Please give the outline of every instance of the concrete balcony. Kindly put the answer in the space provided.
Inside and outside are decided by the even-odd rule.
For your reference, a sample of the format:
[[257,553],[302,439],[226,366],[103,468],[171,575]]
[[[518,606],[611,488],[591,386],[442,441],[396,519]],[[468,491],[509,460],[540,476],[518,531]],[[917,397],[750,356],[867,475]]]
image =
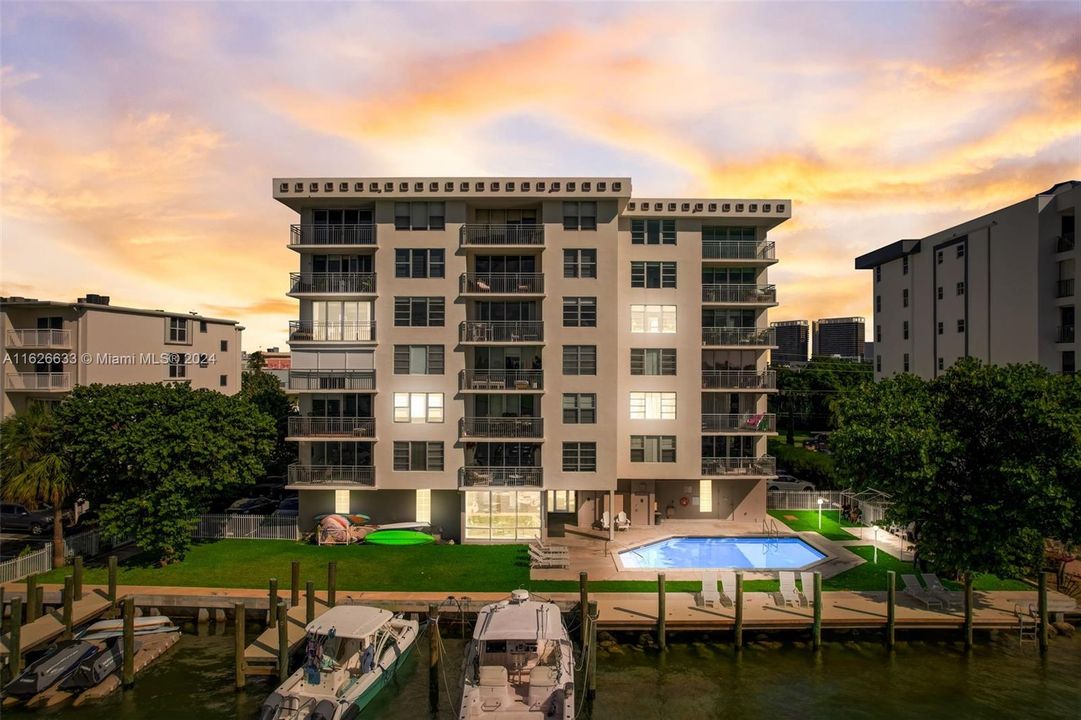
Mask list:
[[288,467],[287,486],[311,487],[312,486],[333,488],[335,487],[352,489],[375,488],[375,466],[330,465],[309,465],[293,464]]
[[492,466],[467,466],[459,469],[459,488],[515,487],[531,487],[538,488],[543,487],[543,469],[538,467]]
[[313,296],[340,296],[371,295],[376,293],[376,273],[325,273],[303,272],[290,274],[290,288],[287,294],[294,297]]
[[520,296],[525,295],[544,296],[544,273],[462,273],[459,279],[459,293],[464,296],[494,296],[503,295]]
[[63,392],[68,391],[72,388],[73,374],[69,372],[5,372],[5,392]]
[[703,242],[702,247],[702,260],[712,264],[765,265],[776,263],[775,243],[771,241],[735,241]]
[[461,248],[478,247],[488,249],[497,247],[526,248],[543,248],[545,240],[544,225],[528,224],[507,225],[497,224],[463,224],[460,233],[460,244]]
[[376,229],[374,224],[344,225],[293,224],[291,228],[289,247],[296,250],[324,250],[332,248],[374,248],[376,244]]
[[1059,253],[1072,252],[1075,248],[1075,232],[1070,232],[1059,236],[1056,240],[1056,252]]
[[35,349],[70,349],[72,346],[71,331],[62,329],[9,329],[7,335],[7,347],[12,350]]
[[703,327],[702,332],[702,344],[706,347],[725,347],[746,348],[750,347],[769,348],[776,346],[774,329],[770,328],[744,327]]
[[374,370],[290,370],[288,378],[288,389],[292,391],[310,392],[363,391],[374,391],[376,387],[376,375]]
[[762,456],[757,458],[741,457],[703,457],[701,466],[702,476],[719,477],[767,478],[776,476],[776,458],[768,456]]
[[770,392],[776,390],[776,371],[759,372],[751,370],[702,370],[702,390]]
[[543,419],[539,417],[505,417],[493,418],[467,417],[459,420],[459,436],[462,440],[479,439],[505,439],[509,440],[526,439],[542,439],[544,435]]
[[773,306],[778,304],[775,285],[770,284],[707,284],[702,286],[702,304],[748,305],[759,306]]
[[1056,298],[1062,298],[1073,297],[1075,293],[1075,279],[1068,279],[1058,280],[1056,284]]
[[339,417],[289,417],[288,422],[287,440],[308,439],[348,439],[362,441],[373,441],[375,437],[375,418]]
[[459,377],[459,389],[464,392],[543,392],[544,384],[544,374],[542,370],[477,370],[460,370]]
[[366,344],[375,342],[375,322],[325,322],[291,321],[289,325],[289,344],[309,343],[316,344]]
[[538,344],[544,341],[544,321],[477,321],[463,321],[459,326],[459,341],[464,344]]
[[1075,325],[1064,325],[1057,328],[1056,339],[1056,343],[1074,343],[1076,338],[1075,329]]
[[702,433],[709,434],[742,435],[751,434],[776,433],[776,418],[775,414],[749,413],[740,413],[738,414],[703,414],[701,417]]

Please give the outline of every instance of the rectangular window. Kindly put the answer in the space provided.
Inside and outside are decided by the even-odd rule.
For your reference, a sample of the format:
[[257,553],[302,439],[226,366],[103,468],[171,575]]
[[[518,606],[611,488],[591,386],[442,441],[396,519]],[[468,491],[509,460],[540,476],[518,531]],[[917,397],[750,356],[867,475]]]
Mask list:
[[676,280],[677,270],[675,262],[655,262],[631,261],[631,288],[676,288]]
[[182,354],[174,353],[169,354],[169,364],[168,371],[170,379],[181,379],[186,378],[186,365]]
[[881,296],[876,295],[875,298],[875,312],[881,312]]
[[207,333],[208,329],[208,323],[205,321],[200,321],[199,326],[200,333]]
[[596,424],[596,394],[588,393],[564,393],[562,398],[563,424]]
[[909,372],[910,363],[909,362],[909,354],[906,352],[903,356],[903,372]]
[[220,351],[223,352],[227,352],[228,350],[228,341],[226,340],[221,340],[220,343]]
[[189,320],[186,318],[179,318],[169,317],[168,334],[168,342],[172,343],[183,344],[188,343],[188,336]]
[[635,391],[630,393],[630,419],[661,420],[676,420],[676,392],[641,392]]
[[965,295],[965,284],[963,281],[956,284],[956,295],[961,296]]
[[563,375],[596,375],[597,363],[596,345],[563,345]]
[[431,523],[431,489],[421,488],[416,490],[415,509],[415,522],[429,524]]
[[957,319],[957,332],[962,333],[965,331],[965,319]]
[[875,342],[881,342],[882,335],[881,330],[881,326],[876,324],[875,329]]
[[562,446],[562,471],[567,472],[596,472],[596,442],[564,442]]
[[676,463],[676,436],[662,435],[631,435],[630,440],[630,461],[636,463],[653,462]]
[[631,305],[631,333],[675,333],[677,328],[676,317],[676,305]]
[[958,244],[956,248],[956,258],[963,258],[965,255],[965,244]]
[[909,299],[909,289],[903,289],[902,297],[903,307],[908,307]]
[[631,224],[631,238],[632,244],[641,245],[676,245],[676,232],[675,221],[671,219],[634,219]]
[[936,296],[938,300],[942,300],[944,295],[943,292],[943,288],[942,286],[938,286],[936,292]]
[[877,355],[876,358],[876,370],[877,372],[881,372],[881,355]]
[[443,345],[394,345],[394,374],[407,375],[440,375],[444,374],[445,353]]
[[597,224],[597,203],[593,201],[569,201],[563,203],[563,225],[565,230],[596,230]]
[[941,356],[937,360],[937,367],[940,371],[944,369],[944,360]]
[[570,490],[549,490],[547,493],[547,511],[554,512],[572,513],[577,511],[576,491]]
[[665,375],[672,376],[676,375],[677,361],[676,348],[631,348],[630,353],[630,374],[635,375]]
[[226,387],[228,384],[228,379],[227,375],[220,375],[219,380],[219,385],[222,387]]
[[436,296],[432,297],[395,297],[394,304],[394,318],[395,326],[404,327],[428,327],[443,326],[445,317],[445,298]]
[[909,271],[909,257],[905,255],[902,259],[902,274],[907,275]]
[[398,471],[442,471],[444,467],[444,442],[406,441],[394,441],[393,446],[393,470]]
[[936,261],[938,264],[942,264],[944,257],[943,251],[939,250],[936,254]]
[[445,251],[441,249],[395,249],[395,278],[443,278],[445,274]]
[[338,514],[348,514],[350,511],[350,490],[336,490],[334,492],[334,512]]
[[903,321],[903,339],[908,340],[909,338],[909,321]]
[[1063,351],[1061,360],[1062,362],[1062,372],[1065,374],[1072,374],[1076,372],[1076,366],[1075,351]]
[[393,397],[394,405],[394,423],[444,423],[444,405],[442,393],[394,393]]
[[699,481],[699,512],[704,513],[710,513],[713,511],[712,482],[710,479],[703,479]]
[[597,302],[595,297],[563,297],[563,327],[597,327]]
[[942,322],[938,322],[937,325],[937,334],[941,336],[944,332],[944,323]]
[[880,266],[875,266],[875,281],[877,282],[881,281],[881,266],[879,265]]
[[410,201],[412,202],[395,202],[395,230],[443,230],[445,226],[445,203],[438,202]]
[[565,278],[597,278],[597,257],[595,249],[565,249],[563,253]]

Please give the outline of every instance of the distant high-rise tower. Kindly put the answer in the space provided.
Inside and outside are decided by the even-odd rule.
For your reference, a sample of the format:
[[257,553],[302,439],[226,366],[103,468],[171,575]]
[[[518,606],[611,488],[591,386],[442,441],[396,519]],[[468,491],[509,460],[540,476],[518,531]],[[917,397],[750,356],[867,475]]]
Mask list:
[[864,352],[865,334],[865,319],[861,317],[846,317],[844,318],[824,318],[814,322],[813,335],[813,349],[812,356],[817,357],[833,357],[838,356],[842,358],[862,360]]
[[806,362],[809,354],[810,332],[808,320],[792,320],[771,323],[771,327],[775,329],[777,348],[772,351],[771,360],[772,364],[789,364],[795,362]]

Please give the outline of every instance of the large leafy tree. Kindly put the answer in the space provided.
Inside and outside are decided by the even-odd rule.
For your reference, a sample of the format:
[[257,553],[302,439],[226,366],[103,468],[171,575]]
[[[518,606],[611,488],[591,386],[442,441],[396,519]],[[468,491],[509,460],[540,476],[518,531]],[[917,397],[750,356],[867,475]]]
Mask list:
[[48,407],[39,403],[31,403],[25,411],[14,415],[0,423],[0,480],[3,497],[11,501],[35,505],[43,502],[51,505],[53,516],[53,567],[62,567],[65,562],[63,535],[63,505],[75,493],[75,485],[69,472],[68,457],[62,452],[56,417]]
[[[240,397],[253,405],[266,415],[273,419],[275,427],[275,441],[273,450],[267,461],[265,476],[285,476],[289,464],[296,461],[297,455],[295,443],[286,442],[289,418],[298,414],[297,410],[282,388],[278,378],[260,369],[260,365],[243,372]],[[250,357],[258,356],[258,351]]]
[[846,393],[856,391],[863,385],[873,380],[873,370],[870,363],[838,358],[816,358],[798,367],[777,367],[777,378],[779,394],[775,405],[788,429],[788,443],[793,444],[793,431],[798,428],[816,430],[821,430],[835,425],[835,403]]
[[847,396],[837,405],[839,428],[830,439],[838,472],[855,487],[879,489],[893,496],[888,519],[903,525],[915,524],[920,555],[936,570],[966,577],[981,572],[1009,575],[1032,573],[1041,563],[1044,538],[1054,538],[1070,543],[1081,541],[1081,378],[1052,374],[1037,365],[986,366],[971,358],[959,362],[929,383],[908,374],[889,379]]
[[245,399],[206,390],[193,390],[182,384],[93,385],[77,387],[56,412],[74,478],[99,505],[104,533],[117,538],[132,535],[143,549],[155,553],[163,563],[184,557],[198,518],[218,495],[229,494],[261,477],[274,444],[273,420]]

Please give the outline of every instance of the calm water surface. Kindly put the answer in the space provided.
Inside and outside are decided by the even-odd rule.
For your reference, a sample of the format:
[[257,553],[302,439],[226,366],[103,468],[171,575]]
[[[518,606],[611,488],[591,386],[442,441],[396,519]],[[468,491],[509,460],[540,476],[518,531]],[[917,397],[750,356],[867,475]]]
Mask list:
[[[980,645],[967,659],[955,644],[931,642],[904,644],[890,657],[876,642],[829,643],[817,658],[806,648],[761,649],[751,646],[738,659],[727,644],[706,642],[676,643],[664,657],[621,644],[622,652],[602,654],[599,662],[598,695],[592,720],[694,720],[712,718],[889,718],[895,720],[910,718],[1076,718],[1081,707],[1081,640],[1054,639],[1048,658],[1041,660],[1030,643],[1020,649],[1013,638]],[[138,676],[135,689],[95,705],[38,712],[4,711],[4,718],[63,718],[67,720],[121,720],[149,718],[156,720],[252,720],[275,683],[268,679],[251,679],[245,692],[237,693],[232,688],[233,636],[187,633],[165,657]],[[425,636],[398,681],[362,714],[363,720],[416,720],[433,717],[428,708],[427,642]],[[463,648],[457,629],[447,629],[445,671],[456,703],[459,665]],[[444,690],[439,719],[455,718]]]

